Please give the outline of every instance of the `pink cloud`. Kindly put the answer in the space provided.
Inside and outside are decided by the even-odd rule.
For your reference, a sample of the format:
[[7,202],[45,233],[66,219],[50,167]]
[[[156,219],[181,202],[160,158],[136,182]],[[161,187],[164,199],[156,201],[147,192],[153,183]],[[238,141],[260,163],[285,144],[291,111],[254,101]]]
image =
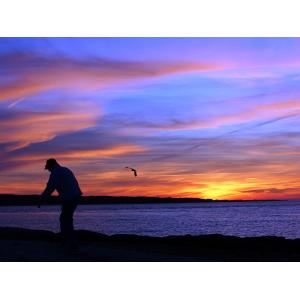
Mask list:
[[60,88],[70,88],[80,90],[102,88],[121,83],[148,78],[152,78],[186,72],[205,71],[220,68],[220,66],[210,64],[195,62],[161,62],[157,61],[149,62],[118,61],[99,59],[91,59],[87,61],[77,61],[66,58],[44,58],[30,54],[26,55],[13,54],[0,57],[0,65],[7,75],[17,77],[13,81],[4,85],[0,86],[0,100],[8,100],[33,95],[48,90]]
[[246,123],[252,121],[261,121],[275,118],[274,121],[295,116],[300,114],[300,100],[289,100],[285,101],[279,101],[270,103],[253,105],[239,112],[229,113],[217,116],[214,116],[208,119],[199,119],[185,120],[175,119],[161,123],[153,123],[140,121],[138,122],[126,122],[127,129],[131,127],[137,127],[137,131],[141,130],[144,132],[155,130],[179,130],[213,128],[217,128],[222,126]]

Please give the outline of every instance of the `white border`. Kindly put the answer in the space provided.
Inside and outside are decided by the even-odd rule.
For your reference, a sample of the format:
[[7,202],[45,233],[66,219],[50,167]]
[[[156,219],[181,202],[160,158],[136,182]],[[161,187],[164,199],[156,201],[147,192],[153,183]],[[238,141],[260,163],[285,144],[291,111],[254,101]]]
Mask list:
[[245,300],[262,299],[287,299],[291,300],[298,299],[298,276],[288,276],[292,273],[296,275],[299,267],[299,263],[221,263],[92,263],[25,263],[19,264],[15,263],[1,264],[0,278],[1,282],[1,295],[4,300],[17,299],[29,300],[78,299],[98,300],[103,299],[107,300],[114,299],[141,299],[145,300],[162,299],[179,299],[198,300],[202,298],[206,300],[215,299],[241,299]]
[[73,0],[25,0],[0,0],[0,36],[136,36],[160,36],[164,37],[171,36],[215,36],[257,36],[261,37],[270,36],[299,36],[299,0],[280,1],[276,0],[254,0],[250,1],[240,0],[180,0],[105,0],[87,0],[83,1]]

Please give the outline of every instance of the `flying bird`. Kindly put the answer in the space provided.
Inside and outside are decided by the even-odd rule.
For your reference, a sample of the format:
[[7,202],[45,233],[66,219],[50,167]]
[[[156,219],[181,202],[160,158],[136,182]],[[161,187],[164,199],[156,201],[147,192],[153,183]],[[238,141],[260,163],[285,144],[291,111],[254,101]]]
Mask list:
[[137,172],[136,169],[135,169],[128,167],[124,167],[128,169],[129,169],[133,172],[135,177],[137,176]]

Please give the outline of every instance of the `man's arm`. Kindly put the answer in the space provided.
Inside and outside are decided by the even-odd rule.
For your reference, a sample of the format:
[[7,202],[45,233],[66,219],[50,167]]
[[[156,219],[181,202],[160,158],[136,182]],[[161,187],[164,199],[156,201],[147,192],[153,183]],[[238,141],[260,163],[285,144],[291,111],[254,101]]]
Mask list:
[[57,175],[53,172],[51,172],[48,182],[46,186],[46,187],[42,193],[40,197],[40,201],[39,202],[38,207],[40,207],[41,200],[44,199],[52,194],[57,187]]

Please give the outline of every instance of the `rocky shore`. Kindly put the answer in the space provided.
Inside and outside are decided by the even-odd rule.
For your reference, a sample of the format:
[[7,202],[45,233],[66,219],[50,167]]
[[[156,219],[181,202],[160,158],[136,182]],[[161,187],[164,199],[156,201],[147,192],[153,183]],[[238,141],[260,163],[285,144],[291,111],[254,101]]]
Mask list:
[[281,237],[248,237],[244,238],[220,235],[184,236],[153,237],[133,235],[114,235],[110,236],[99,233],[89,231],[81,230],[76,231],[78,242],[78,250],[70,252],[61,246],[59,233],[41,230],[34,230],[19,228],[4,227],[0,229],[0,261],[96,261],[104,262],[123,261],[143,261],[147,262],[154,261],[158,261],[162,262],[167,261],[197,261],[201,262],[210,261],[222,262],[229,261],[300,261],[300,239],[296,239],[292,240]]

